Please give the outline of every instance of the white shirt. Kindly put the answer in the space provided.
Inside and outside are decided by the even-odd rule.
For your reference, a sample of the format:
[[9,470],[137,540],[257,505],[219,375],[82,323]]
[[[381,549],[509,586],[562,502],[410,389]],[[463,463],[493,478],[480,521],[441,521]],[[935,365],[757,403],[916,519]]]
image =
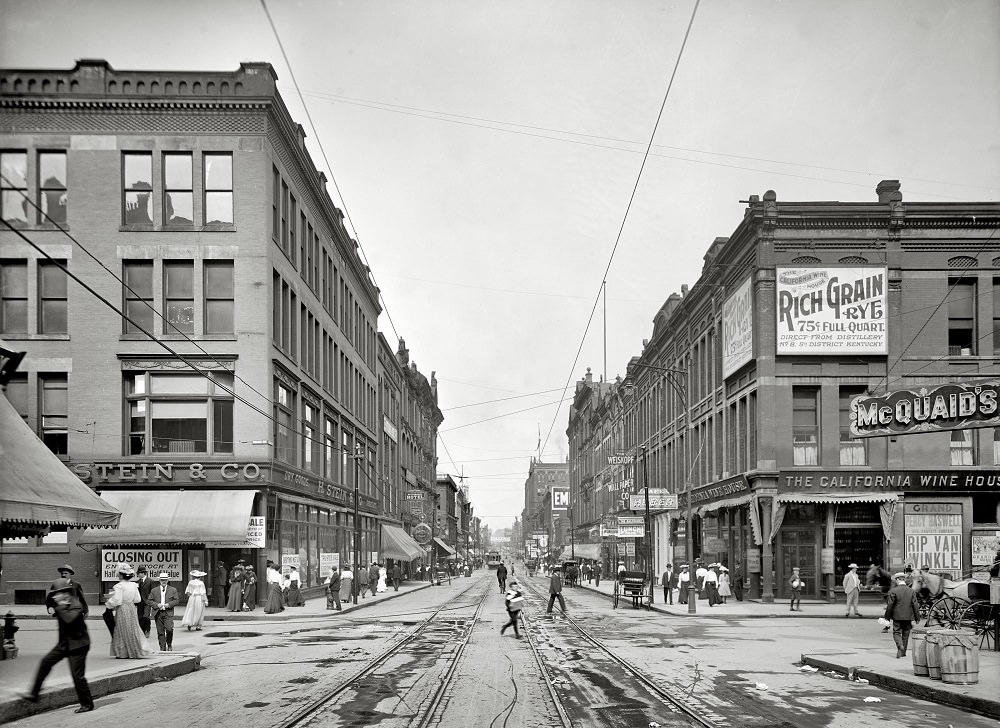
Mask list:
[[269,583],[275,583],[280,585],[282,581],[282,577],[280,573],[276,570],[272,568],[268,568],[266,575],[266,581]]
[[713,571],[707,570],[703,580],[707,583],[718,583],[718,575]]

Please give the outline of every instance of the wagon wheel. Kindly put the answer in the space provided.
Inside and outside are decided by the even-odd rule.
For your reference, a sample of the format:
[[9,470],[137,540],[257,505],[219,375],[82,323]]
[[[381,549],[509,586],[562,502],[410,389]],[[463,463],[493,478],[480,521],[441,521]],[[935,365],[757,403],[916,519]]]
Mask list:
[[960,613],[960,623],[962,627],[975,633],[979,638],[980,649],[991,650],[997,650],[995,627],[995,621],[1000,615],[1000,606],[991,604],[988,600],[978,600],[973,602]]
[[619,598],[619,584],[616,580],[615,585],[613,599],[613,609],[617,609]]
[[934,600],[928,597],[926,598],[918,596],[918,605],[919,611],[918,620],[927,620],[929,616]]
[[944,596],[933,602],[929,610],[925,626],[938,626],[950,629],[959,629],[961,625],[961,617],[962,613],[968,605],[968,601],[950,596]]

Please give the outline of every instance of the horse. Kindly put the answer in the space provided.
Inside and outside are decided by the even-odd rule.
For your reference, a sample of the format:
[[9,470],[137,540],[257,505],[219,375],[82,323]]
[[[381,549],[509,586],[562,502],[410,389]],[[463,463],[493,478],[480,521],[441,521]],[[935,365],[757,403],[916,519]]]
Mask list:
[[931,601],[946,595],[966,602],[970,601],[969,592],[969,584],[976,580],[968,579],[960,581],[954,581],[930,572],[918,571],[913,571],[913,583],[911,588],[917,593],[919,598]]
[[869,588],[876,586],[876,583],[880,588],[883,595],[887,594],[893,582],[892,574],[887,570],[876,564],[872,564],[866,574],[865,581],[865,586]]

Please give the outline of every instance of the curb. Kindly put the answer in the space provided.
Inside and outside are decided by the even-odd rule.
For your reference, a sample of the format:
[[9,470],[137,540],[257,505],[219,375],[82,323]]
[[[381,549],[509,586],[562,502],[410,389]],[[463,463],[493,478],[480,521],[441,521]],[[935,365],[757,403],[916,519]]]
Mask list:
[[962,694],[940,687],[929,679],[918,681],[882,674],[862,666],[847,667],[822,658],[802,654],[801,659],[803,664],[829,671],[833,671],[844,675],[851,679],[865,679],[872,685],[932,702],[957,708],[964,711],[975,713],[1000,720],[1000,702]]
[[[172,679],[199,670],[201,658],[200,654],[189,654],[177,659],[146,667],[138,667],[119,673],[95,678],[88,680],[92,695],[96,699],[115,693],[126,691],[152,683]],[[9,722],[64,707],[78,704],[78,699],[74,688],[71,683],[43,692],[38,703],[31,703],[25,700],[17,699],[0,702],[0,724]]]

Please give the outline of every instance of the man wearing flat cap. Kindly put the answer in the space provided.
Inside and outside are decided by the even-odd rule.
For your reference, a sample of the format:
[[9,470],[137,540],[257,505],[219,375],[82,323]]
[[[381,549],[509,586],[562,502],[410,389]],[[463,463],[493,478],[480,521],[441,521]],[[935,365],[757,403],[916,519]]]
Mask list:
[[892,621],[893,629],[893,638],[897,648],[897,658],[905,657],[913,621],[919,619],[919,606],[915,592],[906,583],[906,573],[898,572],[892,576],[896,584],[888,592],[887,603],[884,618]]
[[95,705],[85,676],[86,659],[91,643],[87,626],[84,608],[76,595],[76,590],[80,587],[67,579],[61,578],[53,582],[45,602],[51,605],[58,624],[58,641],[56,646],[42,658],[31,689],[24,699],[34,703],[38,702],[42,684],[54,666],[63,659],[67,659],[80,706],[75,712],[79,713],[92,711]]
[[843,579],[842,583],[845,594],[847,607],[845,617],[849,618],[853,609],[855,616],[861,617],[858,608],[858,604],[860,592],[860,578],[857,573],[858,565],[852,562],[848,565],[848,570]]

